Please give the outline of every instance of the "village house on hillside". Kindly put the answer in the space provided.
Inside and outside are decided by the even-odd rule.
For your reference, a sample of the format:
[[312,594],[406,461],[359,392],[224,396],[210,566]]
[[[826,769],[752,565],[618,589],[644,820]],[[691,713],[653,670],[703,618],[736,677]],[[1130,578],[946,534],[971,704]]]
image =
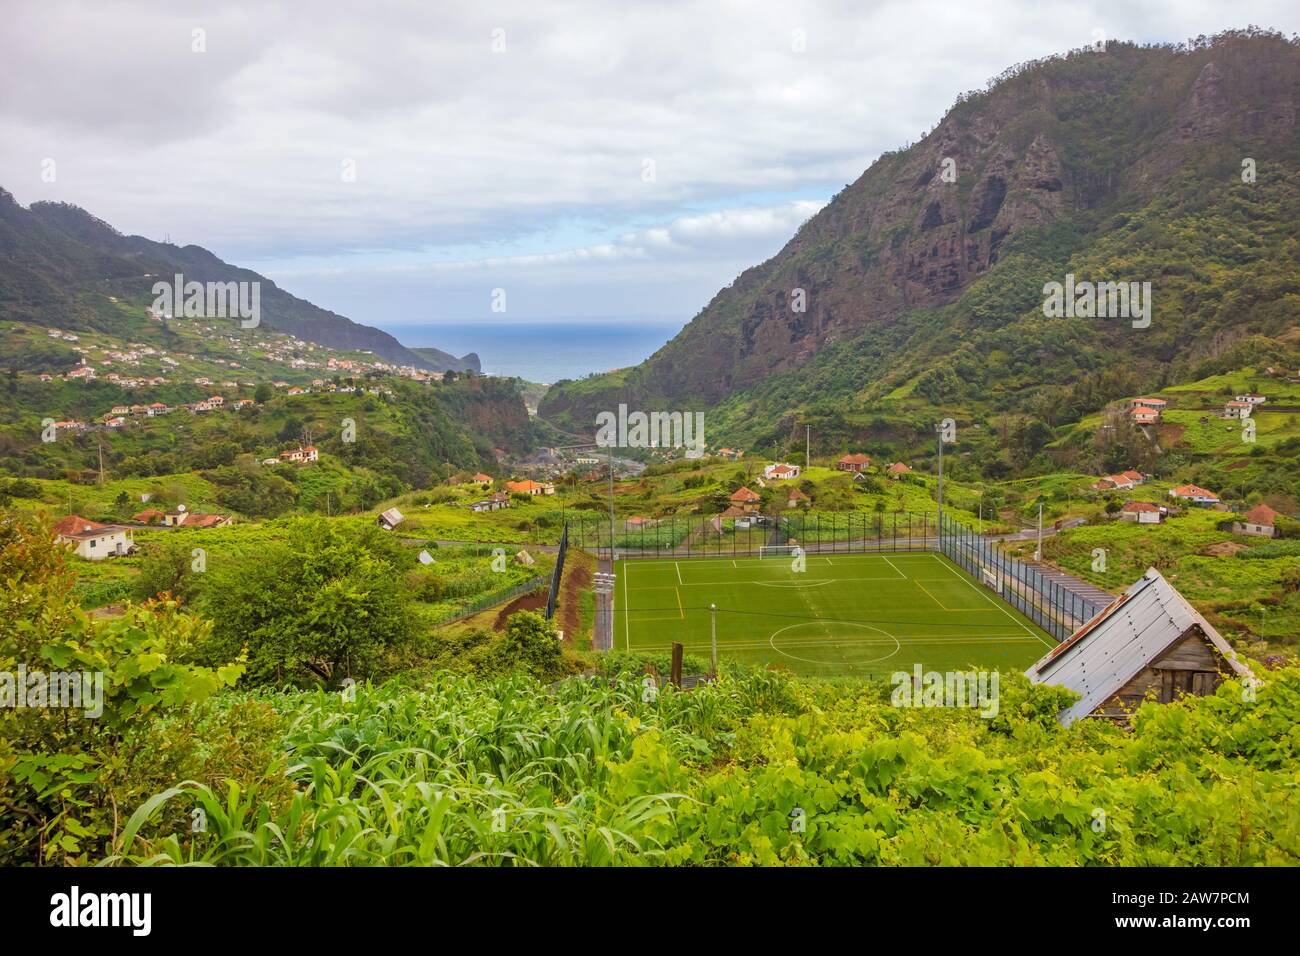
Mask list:
[[1260,504],[1237,518],[1232,527],[1233,533],[1271,537],[1276,536],[1276,520],[1281,514],[1265,504]]
[[896,462],[889,465],[887,469],[888,476],[893,480],[897,480],[903,476],[912,472],[912,468],[901,462]]
[[1246,401],[1236,400],[1225,402],[1225,404],[1220,416],[1226,419],[1245,419],[1250,417],[1255,407],[1252,403]]
[[762,497],[747,487],[741,487],[729,496],[732,508],[738,508],[742,514],[757,511]]
[[519,481],[507,481],[505,487],[508,492],[514,494],[523,494],[532,496],[556,494],[554,484],[550,482],[541,483],[530,479]]
[[503,492],[499,492],[487,498],[471,503],[469,507],[472,512],[485,512],[505,509],[510,507],[510,500],[509,495]]
[[1162,412],[1168,407],[1168,401],[1157,397],[1140,397],[1129,400],[1128,407],[1130,411],[1141,409],[1146,409],[1158,412]]
[[54,524],[55,540],[59,543],[70,545],[78,556],[91,560],[98,560],[106,558],[133,554],[135,550],[132,531],[129,527],[94,522],[77,515],[69,515]]
[[233,518],[228,515],[212,514],[182,510],[166,513],[163,517],[163,524],[169,527],[205,528],[224,527],[233,523]]
[[303,465],[317,462],[319,455],[317,447],[313,445],[306,445],[280,452],[278,457],[279,461]]
[[788,492],[787,499],[787,508],[795,508],[801,505],[808,505],[811,501],[809,496],[797,488],[791,487]]
[[1122,490],[1128,490],[1145,482],[1146,476],[1139,472],[1131,470],[1127,470],[1118,474],[1105,476],[1093,484],[1094,489],[1103,490],[1117,489]]
[[1164,515],[1164,509],[1152,503],[1137,501],[1132,501],[1124,504],[1120,513],[1121,520],[1131,521],[1141,524],[1160,524]]
[[376,520],[377,525],[385,530],[391,531],[398,527],[405,519],[401,512],[396,508],[390,508],[379,515]]
[[1169,490],[1169,496],[1177,498],[1187,500],[1199,505],[1217,505],[1221,498],[1211,491],[1189,483]]
[[764,468],[763,477],[768,480],[788,480],[797,479],[801,473],[800,466],[782,462],[778,462],[769,465]]
[[1157,570],[1151,568],[1120,597],[1025,672],[1031,682],[1066,687],[1082,695],[1081,699],[1058,715],[1058,721],[1067,726],[1090,715],[1125,723],[1142,702],[1149,698],[1166,704],[1186,695],[1204,696],[1212,694],[1224,680],[1235,677],[1253,680],[1253,676],[1229,645]]
[[871,464],[871,460],[870,456],[860,453],[844,454],[837,462],[837,470],[856,473],[864,472]]

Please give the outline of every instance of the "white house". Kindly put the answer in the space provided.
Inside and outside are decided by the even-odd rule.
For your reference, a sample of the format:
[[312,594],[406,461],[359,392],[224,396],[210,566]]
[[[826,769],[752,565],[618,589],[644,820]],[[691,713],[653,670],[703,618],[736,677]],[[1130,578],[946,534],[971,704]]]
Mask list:
[[1223,418],[1232,419],[1244,419],[1249,418],[1255,406],[1250,402],[1239,400],[1234,400],[1226,403],[1221,414]]
[[800,466],[788,463],[778,462],[764,467],[763,478],[770,480],[790,480],[797,479],[801,473]]
[[69,515],[55,524],[56,541],[72,546],[77,555],[90,560],[95,560],[132,554],[135,548],[131,529],[123,526],[101,524],[75,515]]
[[1235,401],[1247,403],[1251,405],[1259,405],[1265,403],[1267,400],[1266,396],[1255,393],[1247,393],[1235,396]]
[[1220,498],[1214,493],[1208,490],[1192,484],[1186,484],[1169,490],[1170,496],[1192,502],[1201,505],[1213,505],[1220,503]]
[[1121,520],[1131,521],[1141,524],[1161,524],[1163,513],[1160,507],[1152,503],[1137,501],[1132,501],[1124,504],[1120,514]]
[[1280,513],[1265,504],[1261,504],[1241,515],[1233,524],[1233,533],[1270,537],[1274,537],[1276,533],[1276,520]]

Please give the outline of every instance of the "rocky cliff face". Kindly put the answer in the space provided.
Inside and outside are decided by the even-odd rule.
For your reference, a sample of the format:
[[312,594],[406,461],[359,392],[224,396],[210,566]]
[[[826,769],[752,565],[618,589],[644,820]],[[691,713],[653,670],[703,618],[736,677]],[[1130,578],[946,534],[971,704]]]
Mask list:
[[[921,143],[881,158],[806,224],[774,258],[744,273],[715,297],[683,331],[648,361],[617,378],[557,386],[547,395],[540,412],[580,427],[597,411],[622,401],[712,404],[777,372],[799,367],[833,342],[854,337],[873,325],[907,322],[915,310],[951,304],[995,263],[1010,236],[1151,197],[1185,163],[1217,147],[1241,152],[1249,141],[1265,156],[1270,145],[1294,142],[1300,81],[1300,47],[1274,36],[1237,36],[1185,50],[1112,44],[1106,52],[1085,52],[1032,65],[958,104]],[[796,308],[801,289],[806,309]]]

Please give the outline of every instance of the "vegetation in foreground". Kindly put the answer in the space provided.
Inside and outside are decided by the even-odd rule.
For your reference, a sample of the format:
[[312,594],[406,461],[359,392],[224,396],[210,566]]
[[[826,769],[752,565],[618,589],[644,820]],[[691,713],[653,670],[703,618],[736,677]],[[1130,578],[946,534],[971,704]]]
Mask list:
[[895,708],[882,684],[801,681],[768,671],[737,671],[695,691],[647,693],[634,659],[614,655],[597,677],[552,682],[561,668],[557,646],[528,613],[516,615],[502,644],[502,677],[414,669],[380,685],[304,690],[249,686],[244,652],[225,662],[197,663],[211,626],[168,600],[133,606],[119,619],[92,621],[72,603],[63,555],[40,529],[7,519],[0,528],[0,666],[106,672],[104,712],[98,720],[37,708],[0,710],[0,863],[293,865],[796,864],[1242,865],[1295,863],[1300,856],[1300,808],[1296,792],[1300,667],[1277,670],[1253,696],[1231,682],[1211,697],[1140,709],[1132,733],[1095,721],[1063,730],[1054,719],[1069,693],[1005,678],[997,716],[985,721],[973,711]]

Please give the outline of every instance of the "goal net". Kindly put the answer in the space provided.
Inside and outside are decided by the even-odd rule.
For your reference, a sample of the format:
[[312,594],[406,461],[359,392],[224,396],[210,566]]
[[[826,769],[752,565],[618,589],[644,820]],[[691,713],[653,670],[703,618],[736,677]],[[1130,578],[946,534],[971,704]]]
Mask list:
[[759,558],[772,557],[793,557],[799,549],[799,545],[785,544],[780,545],[766,545],[760,546],[759,553]]
[[986,567],[981,569],[981,577],[984,584],[992,590],[996,592],[1000,593],[1002,589],[1001,581],[995,573]]

